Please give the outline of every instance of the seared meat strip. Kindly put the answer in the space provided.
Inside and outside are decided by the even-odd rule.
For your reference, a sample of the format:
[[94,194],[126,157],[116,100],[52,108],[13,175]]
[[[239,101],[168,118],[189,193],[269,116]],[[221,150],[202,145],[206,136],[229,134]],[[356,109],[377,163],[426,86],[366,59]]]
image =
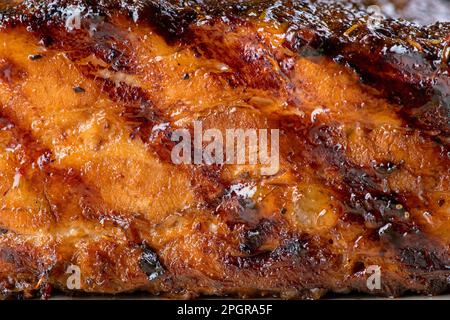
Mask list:
[[[300,1],[126,0],[29,0],[4,2],[0,12],[0,287],[3,294],[49,295],[51,288],[96,293],[144,292],[191,297],[202,295],[275,296],[286,298],[318,298],[327,292],[357,291],[380,295],[401,295],[406,292],[437,294],[450,291],[450,147],[450,22],[422,26],[403,20],[373,18],[363,1],[304,0]],[[201,121],[204,129],[279,129],[279,173],[262,176],[259,165],[217,165],[177,164],[172,161],[173,133],[181,127],[193,132],[194,121]],[[381,269],[381,287],[375,289],[367,285],[372,267]],[[70,287],[67,271],[79,270],[80,286]]]

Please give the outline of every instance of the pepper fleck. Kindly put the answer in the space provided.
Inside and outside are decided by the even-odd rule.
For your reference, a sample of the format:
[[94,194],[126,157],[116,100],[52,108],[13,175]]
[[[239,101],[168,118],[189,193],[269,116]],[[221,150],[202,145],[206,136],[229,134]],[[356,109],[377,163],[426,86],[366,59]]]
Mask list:
[[86,90],[80,87],[74,87],[73,89],[75,93],[84,93],[85,91]]
[[190,77],[188,73],[185,73],[183,76],[183,80],[188,80]]

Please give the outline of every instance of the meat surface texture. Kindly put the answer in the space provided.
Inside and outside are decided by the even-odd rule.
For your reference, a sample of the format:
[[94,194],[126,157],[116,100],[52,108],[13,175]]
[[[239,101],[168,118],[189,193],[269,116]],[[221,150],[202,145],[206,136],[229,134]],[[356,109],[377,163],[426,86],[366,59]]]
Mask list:
[[[422,25],[398,18],[374,18],[365,1],[292,0],[230,1],[196,0],[48,0],[0,1],[0,5],[0,293],[6,296],[50,296],[52,289],[70,293],[114,294],[139,291],[169,296],[193,298],[206,295],[247,297],[318,298],[329,292],[340,293],[357,292],[386,296],[409,294],[441,294],[450,292],[450,22]],[[194,120],[202,123],[204,129],[279,129],[279,172],[274,175],[261,175],[261,165],[174,164],[171,157],[173,131],[182,128],[192,131]],[[380,269],[381,288],[367,286],[373,267]],[[79,286],[70,286],[69,276],[72,271],[80,275]]]

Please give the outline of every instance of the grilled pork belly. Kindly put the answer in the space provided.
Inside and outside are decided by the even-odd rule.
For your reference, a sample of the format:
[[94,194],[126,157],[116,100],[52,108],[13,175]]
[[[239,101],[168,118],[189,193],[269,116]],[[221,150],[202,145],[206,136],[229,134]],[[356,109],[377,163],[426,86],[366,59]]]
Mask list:
[[[362,3],[346,1],[318,1],[106,0],[2,1],[0,16],[0,287],[2,294],[49,295],[52,289],[90,293],[118,293],[135,291],[189,297],[202,295],[275,296],[286,298],[317,298],[328,292],[344,293],[354,291],[397,296],[408,292],[434,294],[449,292],[450,284],[450,121],[450,22],[422,26],[399,19],[374,19]],[[273,175],[261,175],[261,164],[176,164],[172,161],[173,133],[180,127],[192,131],[195,120],[201,122],[204,130],[251,129],[279,129],[279,171]],[[381,273],[380,288],[367,285],[374,266]],[[79,271],[79,286],[68,286],[72,271]]]

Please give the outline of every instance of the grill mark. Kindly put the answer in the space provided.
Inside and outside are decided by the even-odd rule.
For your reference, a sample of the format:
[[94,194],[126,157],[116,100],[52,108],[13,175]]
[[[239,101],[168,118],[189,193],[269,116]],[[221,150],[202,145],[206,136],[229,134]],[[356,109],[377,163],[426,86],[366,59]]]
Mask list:
[[[385,37],[381,42],[371,38],[365,40],[367,44],[360,45],[337,36],[322,36],[314,32],[313,40],[310,39],[311,35],[307,33],[307,40],[301,33],[291,41],[284,43],[288,48],[301,53],[305,48],[312,47],[335,59],[339,63],[349,66],[357,71],[364,83],[380,90],[380,96],[400,105],[404,108],[395,112],[411,127],[429,131],[433,135],[448,137],[450,133],[450,95],[448,78],[446,74],[448,67],[435,68],[433,60],[437,61],[441,58],[438,54],[440,49],[434,48],[422,54],[415,53],[411,46],[405,46],[406,52],[399,57],[394,53],[390,53],[388,49],[395,46],[396,32],[391,30],[390,38]],[[444,32],[439,36],[444,37]]]
[[450,84],[446,76],[440,75],[435,76],[433,71],[426,68],[430,66],[425,62],[420,63],[422,68],[411,75],[408,70],[403,70],[401,66],[389,64],[389,57],[381,57],[377,62],[371,61],[367,56],[359,56],[356,58],[353,57],[347,61],[360,75],[364,82],[381,90],[381,96],[394,103],[398,103],[404,107],[396,113],[411,127],[429,131],[431,136],[440,135],[446,137],[450,137],[450,92],[448,88]]
[[59,0],[53,1],[51,5],[44,1],[34,0],[26,0],[10,8],[1,11],[0,22],[0,27],[4,28],[13,27],[20,25],[26,25],[32,28],[38,28],[43,25],[62,27],[65,27],[65,16],[68,14],[64,11],[70,6],[73,5],[81,9],[83,6],[85,9],[83,17],[88,17],[107,16],[110,10],[117,7],[114,3],[114,1],[107,1],[104,6],[96,5],[90,0],[84,0],[80,1],[72,0]]
[[[344,202],[350,210],[349,213],[361,215],[365,218],[370,219],[366,214],[375,214],[376,229],[388,223],[393,222],[399,228],[403,230],[405,228],[411,232],[415,232],[417,227],[410,221],[405,218],[405,212],[407,207],[401,200],[400,194],[396,196],[391,192],[385,192],[380,180],[380,176],[372,167],[366,168],[362,168],[353,164],[346,156],[342,150],[336,148],[337,143],[333,136],[338,134],[333,128],[326,125],[322,125],[309,131],[309,142],[314,146],[312,150],[311,159],[315,160],[319,162],[325,161],[324,165],[332,167],[339,172],[342,182],[340,187],[334,187],[337,193],[343,195]],[[398,207],[402,209],[396,209]]]
[[[218,23],[209,30],[202,28],[193,31],[192,40],[196,44],[206,58],[213,59],[224,62],[230,69],[227,74],[227,80],[232,87],[242,86],[264,90],[271,90],[274,95],[278,96],[280,91],[285,90],[287,79],[280,67],[281,63],[276,58],[274,52],[263,43],[256,35],[247,33],[239,35],[234,28]],[[224,35],[229,32],[237,34],[239,38],[224,46]],[[220,45],[214,45],[216,43]]]
[[[149,95],[140,87],[129,85],[123,82],[117,83],[107,79],[103,79],[95,76],[95,71],[99,71],[102,66],[80,65],[80,61],[93,54],[108,65],[108,69],[115,71],[121,71],[132,74],[137,67],[132,58],[132,48],[126,37],[126,31],[111,24],[104,18],[102,27],[97,32],[100,36],[89,38],[85,30],[81,29],[74,35],[68,37],[66,32],[52,26],[36,28],[35,35],[41,39],[51,39],[47,45],[53,49],[67,51],[67,56],[84,76],[93,80],[102,88],[101,92],[106,92],[111,100],[120,103],[124,110],[120,115],[130,128],[130,138],[139,137],[159,159],[166,163],[171,163],[171,151],[176,143],[171,140],[171,135],[174,129],[170,122],[156,106]],[[221,167],[213,167],[189,168],[184,166],[179,169],[188,171],[195,183],[195,192],[206,201],[206,205],[217,202],[217,198],[223,193],[223,182],[219,180]],[[164,130],[153,131],[154,126],[162,123],[169,123],[168,127]],[[124,48],[124,51],[117,51],[114,45],[118,48]]]
[[2,129],[7,129],[13,133],[13,141],[15,145],[21,145],[25,151],[25,155],[23,159],[21,159],[21,166],[19,171],[22,173],[35,162],[37,163],[39,168],[42,168],[45,164],[50,162],[51,153],[49,149],[42,146],[34,139],[30,132],[21,128],[13,121],[12,117],[10,117],[0,108],[0,125]]
[[[143,122],[152,124],[152,121],[149,121],[148,118],[142,117],[139,115],[135,117],[133,114],[137,112],[132,110],[131,114],[131,118],[138,118]],[[169,19],[177,19],[176,15],[178,11],[173,8],[176,8],[172,6],[172,9],[167,9],[168,15],[172,17]],[[166,0],[163,5],[162,3],[157,10],[159,10],[160,11],[164,9],[164,5],[169,7],[172,5],[168,2]],[[364,184],[367,186],[372,183],[373,184],[370,180],[360,181],[357,183]],[[352,172],[352,170],[348,171],[350,172],[349,176],[353,176],[357,178],[358,176],[357,172]],[[149,126],[142,126],[145,127],[142,131],[146,132],[147,131],[148,132],[148,130],[151,125],[147,125]],[[148,133],[147,133],[142,136],[147,137],[148,135]],[[353,178],[352,178],[348,180],[351,182]],[[107,10],[112,10],[112,6],[111,8],[107,7],[110,8]],[[113,50],[113,47],[109,49]],[[138,114],[141,111],[137,111]],[[141,129],[138,130],[141,131]],[[151,4],[154,5],[156,4]],[[47,18],[49,17],[44,17]]]
[[[134,139],[137,136],[153,150],[158,155],[160,159],[168,163],[171,162],[170,151],[175,144],[170,138],[172,129],[169,121],[155,105],[149,96],[142,88],[134,86],[127,85],[123,82],[118,84],[106,79],[94,79],[101,84],[102,91],[107,93],[112,101],[120,102],[124,109],[119,116],[124,119],[130,130],[130,137]],[[163,123],[169,124],[164,130],[159,130],[155,132],[152,128]]]

